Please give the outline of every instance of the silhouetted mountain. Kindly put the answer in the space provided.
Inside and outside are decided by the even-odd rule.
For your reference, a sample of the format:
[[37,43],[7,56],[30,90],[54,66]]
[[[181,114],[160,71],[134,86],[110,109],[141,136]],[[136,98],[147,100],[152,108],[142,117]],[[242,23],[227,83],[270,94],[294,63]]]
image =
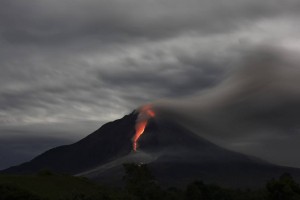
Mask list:
[[130,162],[143,163],[147,163],[154,174],[161,183],[167,185],[174,185],[178,186],[187,184],[194,180],[202,180],[207,182],[240,187],[248,186],[252,187],[259,186],[273,177],[277,177],[281,174],[285,172],[291,173],[297,180],[300,180],[300,169],[285,167],[274,165],[254,157],[227,150],[212,143],[199,136],[176,123],[158,117],[150,119],[144,133],[138,141],[139,145],[137,153],[132,151],[132,138],[135,133],[135,122],[137,118],[137,113],[133,113],[113,122],[104,125],[99,129],[90,135],[76,143],[52,149],[39,156],[27,163],[5,170],[6,173],[33,173],[45,168],[58,172],[69,173],[87,177],[104,183],[115,184],[121,183],[124,172],[121,164]]
[[120,119],[106,124],[91,134],[74,144],[62,146],[51,149],[38,156],[29,162],[3,170],[4,173],[16,173],[20,174],[33,173],[43,169],[48,169],[55,172],[74,174],[84,171],[118,158],[119,157],[126,155],[131,152],[131,139],[135,133],[135,121],[137,117],[136,113],[129,114]]
[[220,184],[228,186],[245,187],[256,187],[260,186],[273,177],[277,177],[285,172],[289,172],[298,180],[300,180],[300,170],[296,168],[284,167],[275,165],[254,157],[231,151],[218,146],[204,139],[183,127],[167,120],[153,118],[150,121],[144,133],[139,140],[139,148],[138,152],[130,154],[120,159],[115,160],[105,165],[101,165],[93,170],[85,172],[79,174],[105,183],[114,184],[121,181],[123,175],[122,163],[127,162],[136,162],[147,163],[160,183],[166,185],[183,186],[195,180],[202,180],[206,182]]

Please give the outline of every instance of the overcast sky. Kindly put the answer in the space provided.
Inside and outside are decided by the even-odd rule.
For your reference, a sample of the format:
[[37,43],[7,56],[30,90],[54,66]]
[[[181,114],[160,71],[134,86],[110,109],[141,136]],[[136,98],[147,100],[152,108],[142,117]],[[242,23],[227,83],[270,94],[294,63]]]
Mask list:
[[[121,117],[141,105],[161,99],[177,99],[195,95],[219,85],[238,67],[235,63],[245,54],[241,49],[254,48],[263,44],[271,44],[300,53],[300,0],[270,0],[266,1],[256,0],[86,0],[1,0],[0,5],[0,151],[0,168],[23,161],[50,147],[74,141],[90,133],[104,123]],[[35,148],[30,147],[39,143]],[[14,159],[7,159],[13,155]]]

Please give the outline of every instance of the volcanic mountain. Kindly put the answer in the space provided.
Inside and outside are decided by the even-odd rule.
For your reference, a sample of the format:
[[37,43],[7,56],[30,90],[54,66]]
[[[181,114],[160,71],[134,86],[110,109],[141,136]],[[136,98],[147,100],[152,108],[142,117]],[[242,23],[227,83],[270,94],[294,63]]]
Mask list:
[[273,177],[277,177],[283,173],[287,172],[293,175],[295,179],[300,180],[300,170],[295,168],[279,166],[266,162],[260,159],[225,149],[214,144],[174,122],[156,116],[148,109],[141,109],[123,117],[122,119],[107,123],[93,133],[73,144],[57,147],[49,150],[26,163],[6,169],[1,173],[20,174],[27,174],[34,173],[45,168],[55,172],[66,173],[79,176],[84,176],[98,181],[103,183],[118,184],[122,181],[123,171],[122,164],[130,162],[141,163],[147,163],[159,182],[166,185],[182,186],[194,180],[202,180],[206,182],[222,184],[222,185],[244,187],[256,187],[261,185]]

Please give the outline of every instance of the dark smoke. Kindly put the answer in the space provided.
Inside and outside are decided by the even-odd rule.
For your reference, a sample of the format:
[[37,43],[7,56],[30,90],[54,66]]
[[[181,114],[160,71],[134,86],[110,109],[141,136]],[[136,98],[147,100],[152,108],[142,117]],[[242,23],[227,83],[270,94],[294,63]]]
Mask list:
[[300,138],[300,60],[299,58],[300,54],[295,51],[283,47],[265,46],[239,50],[238,60],[233,61],[234,68],[225,80],[218,86],[205,91],[200,94],[176,100],[162,100],[155,103],[156,112],[161,116],[173,119],[206,138],[214,142],[227,148],[257,156],[279,164],[300,167],[300,162],[298,157]]

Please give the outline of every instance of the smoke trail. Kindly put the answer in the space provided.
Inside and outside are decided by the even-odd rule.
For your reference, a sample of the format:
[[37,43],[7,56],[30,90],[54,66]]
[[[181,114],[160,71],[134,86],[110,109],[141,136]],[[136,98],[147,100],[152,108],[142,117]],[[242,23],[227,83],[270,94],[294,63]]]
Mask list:
[[300,167],[300,162],[291,164],[290,160],[286,159],[286,156],[300,150],[298,143],[293,142],[300,138],[300,87],[300,65],[299,52],[292,51],[281,47],[261,46],[254,48],[241,51],[241,56],[238,60],[234,62],[236,66],[230,75],[218,86],[209,90],[205,91],[200,94],[176,100],[162,100],[155,103],[154,108],[159,115],[172,119],[214,142],[225,147],[262,157],[281,164],[296,165]]

